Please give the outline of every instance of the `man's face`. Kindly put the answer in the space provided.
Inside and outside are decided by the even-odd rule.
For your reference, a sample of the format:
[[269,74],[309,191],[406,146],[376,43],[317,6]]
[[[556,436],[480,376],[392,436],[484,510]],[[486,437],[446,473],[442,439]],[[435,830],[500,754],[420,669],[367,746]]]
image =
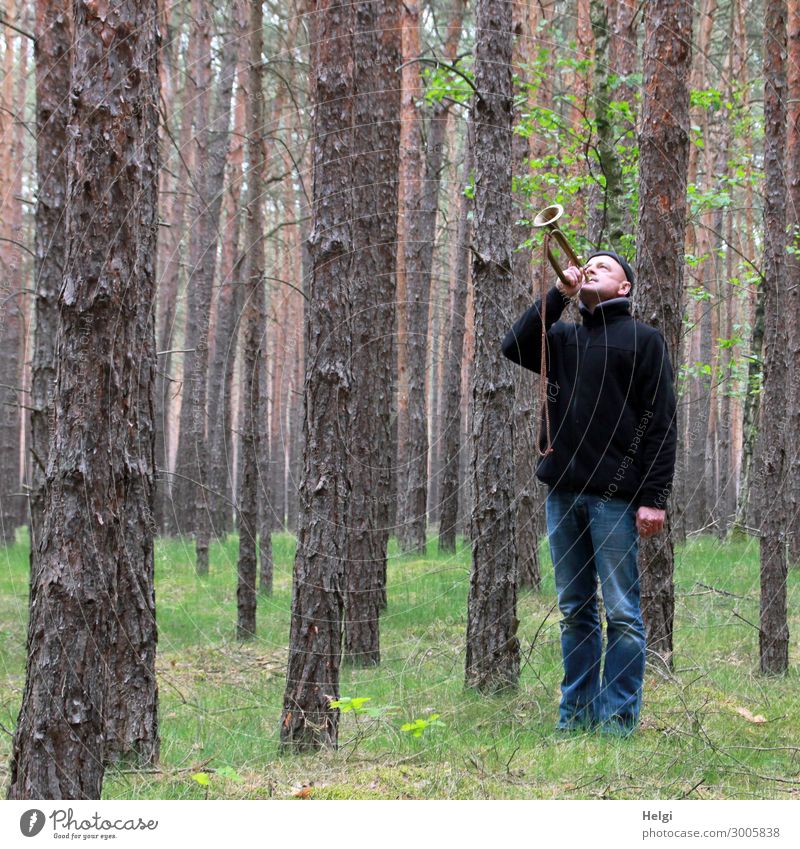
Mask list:
[[604,255],[600,255],[591,258],[584,267],[585,277],[580,292],[580,298],[587,307],[592,308],[599,303],[614,298],[626,296],[630,290],[630,284],[621,265],[611,257]]

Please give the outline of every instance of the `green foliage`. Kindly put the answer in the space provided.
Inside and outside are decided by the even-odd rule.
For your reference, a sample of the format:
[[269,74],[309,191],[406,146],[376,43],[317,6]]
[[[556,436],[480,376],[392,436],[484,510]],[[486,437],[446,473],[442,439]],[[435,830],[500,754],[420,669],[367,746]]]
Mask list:
[[[438,104],[446,99],[464,105],[468,105],[473,94],[473,90],[469,83],[463,77],[447,68],[438,65],[436,66],[425,65],[421,72],[421,76],[424,88],[424,100],[429,104]],[[460,65],[459,70],[470,80],[474,82],[474,78],[471,68]]]
[[399,711],[399,707],[392,705],[379,706],[375,705],[366,706],[366,703],[372,701],[372,697],[341,697],[339,700],[330,700],[330,707],[337,708],[343,713],[347,713],[351,712],[358,716],[362,715],[374,718],[379,718],[386,717]]
[[401,731],[405,732],[416,738],[421,738],[425,733],[433,730],[434,728],[445,727],[445,723],[439,720],[439,713],[430,713],[427,719],[419,718],[415,719],[401,726]]

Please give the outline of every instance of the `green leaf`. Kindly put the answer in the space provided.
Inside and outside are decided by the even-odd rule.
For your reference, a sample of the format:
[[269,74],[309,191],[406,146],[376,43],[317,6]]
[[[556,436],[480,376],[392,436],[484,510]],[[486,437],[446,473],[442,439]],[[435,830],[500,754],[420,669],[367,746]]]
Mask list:
[[230,766],[223,766],[216,771],[218,775],[231,781],[242,783],[244,780],[240,774]]
[[196,781],[200,785],[206,787],[210,785],[210,778],[208,773],[202,772],[191,774],[191,778]]

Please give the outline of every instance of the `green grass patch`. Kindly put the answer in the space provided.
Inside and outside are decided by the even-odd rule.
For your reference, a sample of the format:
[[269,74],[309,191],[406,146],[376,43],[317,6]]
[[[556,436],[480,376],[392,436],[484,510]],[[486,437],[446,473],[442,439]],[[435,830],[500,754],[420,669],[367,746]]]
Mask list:
[[[543,590],[520,595],[519,612],[523,665],[517,691],[487,699],[463,688],[466,605],[471,555],[463,540],[454,555],[438,556],[433,539],[424,558],[400,555],[392,540],[389,565],[389,605],[382,619],[382,664],[374,669],[343,668],[341,696],[371,700],[341,716],[340,751],[292,757],[279,750],[278,729],[286,666],[294,538],[283,533],[274,537],[275,594],[259,598],[257,639],[243,645],[235,640],[237,540],[233,535],[212,545],[210,576],[197,578],[192,540],[159,540],[156,551],[160,707],[162,754],[158,772],[107,771],[103,795],[121,799],[278,798],[790,798],[800,793],[800,656],[793,640],[789,675],[773,680],[758,675],[758,545],[750,539],[723,543],[709,537],[692,540],[676,552],[675,673],[647,672],[641,730],[630,740],[609,739],[592,734],[558,736],[554,732],[561,674],[558,620],[551,566],[543,545]],[[20,535],[16,545],[0,550],[0,781],[7,782],[10,733],[16,721],[24,682],[28,579],[28,540]],[[800,634],[800,570],[792,569],[789,582],[790,630]],[[438,715],[418,736],[401,728]]]

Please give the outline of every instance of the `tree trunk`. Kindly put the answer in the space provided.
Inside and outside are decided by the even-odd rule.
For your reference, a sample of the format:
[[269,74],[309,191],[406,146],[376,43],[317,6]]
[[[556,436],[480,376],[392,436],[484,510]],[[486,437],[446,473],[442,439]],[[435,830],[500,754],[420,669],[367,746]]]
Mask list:
[[402,5],[402,76],[399,197],[397,274],[397,304],[396,385],[395,432],[396,459],[394,471],[392,515],[391,519],[401,548],[406,544],[402,523],[405,519],[403,503],[406,484],[409,432],[409,390],[407,374],[408,353],[406,255],[410,249],[410,224],[419,214],[418,206],[421,196],[420,183],[424,168],[423,155],[422,120],[418,105],[423,96],[419,62],[415,61],[420,55],[420,40],[419,1]]
[[208,547],[210,535],[207,488],[207,385],[209,354],[209,332],[211,297],[211,283],[203,272],[203,262],[207,244],[207,212],[209,204],[208,186],[211,165],[209,147],[211,141],[209,107],[212,74],[211,69],[211,27],[209,6],[200,0],[195,17],[199,42],[199,58],[193,75],[197,91],[196,131],[194,135],[195,161],[195,187],[191,207],[192,223],[189,242],[189,271],[187,287],[186,348],[183,361],[182,399],[173,496],[173,505],[178,521],[178,532],[195,534],[196,570],[198,575],[208,575]]
[[379,618],[387,557],[389,478],[391,464],[390,409],[393,388],[392,361],[395,283],[399,151],[400,63],[400,8],[389,0],[356,3],[354,136],[353,255],[351,267],[352,293],[353,382],[360,390],[351,396],[350,420],[352,427],[352,491],[348,521],[344,653],[350,663],[361,666],[376,665],[380,660]]
[[479,94],[475,97],[475,224],[473,234],[474,311],[476,344],[472,382],[472,448],[470,473],[474,490],[471,527],[472,547],[472,568],[468,603],[466,685],[488,694],[518,684],[520,659],[516,612],[517,563],[513,505],[514,474],[513,459],[514,384],[511,363],[503,359],[499,344],[512,311],[511,236],[512,215],[511,194],[513,90],[511,69],[512,51],[512,0],[478,0],[475,82]]
[[[181,121],[175,156],[175,178],[172,182],[172,201],[165,216],[169,225],[164,232],[163,248],[160,252],[162,269],[159,276],[157,340],[160,364],[156,380],[156,498],[155,515],[159,528],[168,533],[176,533],[180,528],[172,495],[174,483],[170,473],[170,459],[173,442],[171,428],[173,418],[172,407],[175,395],[172,373],[172,342],[175,331],[178,297],[182,274],[181,268],[184,257],[181,245],[185,235],[186,201],[190,194],[189,185],[194,164],[193,160],[192,137],[197,93],[192,75],[199,57],[199,35],[197,27],[191,25],[186,61],[189,71],[185,71],[180,110]],[[168,122],[163,129],[169,133],[170,127]]]
[[[788,95],[787,160],[788,192],[787,223],[793,249],[787,256],[787,279],[792,282],[788,290],[788,334],[790,379],[789,388],[791,395],[789,433],[800,433],[800,286],[796,284],[800,279],[800,0],[788,0]],[[800,564],[800,451],[794,450],[790,456],[787,497],[791,506],[789,512],[789,556],[791,564]]]
[[443,446],[442,450],[443,462],[440,486],[439,529],[439,552],[455,552],[457,523],[461,490],[459,470],[462,453],[462,433],[464,416],[462,416],[462,365],[465,361],[464,352],[465,318],[467,310],[467,295],[470,253],[471,225],[469,217],[471,202],[465,190],[469,183],[473,165],[472,157],[473,131],[468,123],[466,135],[464,163],[460,181],[462,187],[453,268],[453,294],[449,318],[445,354],[446,361],[443,388],[445,395]]
[[765,180],[764,197],[764,286],[765,310],[764,365],[757,453],[757,478],[755,486],[760,532],[760,666],[763,674],[782,674],[788,670],[789,630],[787,620],[787,541],[785,517],[788,485],[785,476],[789,466],[787,452],[796,437],[787,431],[787,401],[790,360],[788,354],[788,304],[786,294],[786,185],[785,172],[787,100],[786,57],[787,39],[786,0],[766,0],[763,49],[765,146],[764,151]]
[[244,285],[243,406],[244,419],[240,427],[241,472],[237,502],[239,514],[239,544],[237,600],[237,639],[244,640],[254,637],[256,630],[257,573],[256,546],[258,519],[258,473],[261,351],[260,346],[265,345],[264,264],[264,229],[262,205],[262,189],[264,173],[263,108],[262,58],[263,46],[263,13],[261,0],[250,0],[249,42],[250,58],[247,81],[248,88],[246,130],[248,153],[245,254],[243,276]]
[[[638,313],[642,319],[661,331],[665,339],[675,374],[679,373],[679,358],[682,320],[683,262],[686,212],[686,186],[689,146],[689,73],[691,65],[692,5],[688,0],[653,0],[645,8],[644,81],[641,128],[639,137],[640,157],[639,223],[637,233],[637,279],[635,293]],[[640,542],[641,604],[646,627],[648,648],[659,655],[666,664],[672,664],[674,597],[673,572],[675,566],[669,521],[663,534]]]
[[[54,399],[55,412],[37,567],[32,576],[26,684],[13,746],[10,798],[68,799],[100,798],[109,729],[129,728],[124,712],[136,715],[155,732],[153,550],[152,502],[154,478],[153,384],[155,371],[154,302],[158,161],[157,3],[119,2],[112,17],[88,4],[76,4],[70,108],[65,276],[59,299],[59,367]],[[136,682],[113,680],[124,670],[136,669]],[[157,752],[157,741],[151,740],[141,748]],[[124,684],[127,702],[113,689]],[[125,655],[138,651],[138,666]]]
[[[515,388],[514,428],[515,510],[515,529],[517,545],[519,586],[536,590],[540,589],[541,575],[538,549],[539,514],[544,510],[535,473],[538,457],[536,430],[538,419],[537,384],[526,375],[518,375]],[[534,252],[525,244],[532,236],[530,225],[524,223],[527,216],[524,197],[517,193],[514,215],[515,223],[512,230],[513,307],[514,314],[521,315],[530,305],[533,293],[531,266]],[[530,23],[517,2],[515,6],[515,67],[527,65],[531,41]],[[528,173],[531,156],[531,139],[516,131],[512,140],[514,174],[520,179]],[[521,119],[519,105],[515,110],[515,123]]]
[[[9,28],[4,28],[5,47],[3,66],[4,79],[0,96],[0,134],[4,149],[0,157],[0,233],[3,237],[0,241],[0,543],[13,543],[16,529],[22,515],[21,500],[20,452],[22,433],[21,407],[28,400],[23,398],[23,328],[25,272],[22,250],[22,164],[24,160],[23,139],[19,131],[24,120],[24,100],[20,102],[19,91],[15,92],[14,80],[22,81],[24,95],[25,69],[15,66],[14,42],[21,39]],[[7,12],[13,21],[15,11],[13,2]],[[21,64],[27,54],[23,52]]]
[[66,156],[70,77],[68,53],[71,45],[71,2],[64,0],[58,3],[38,0],[36,7],[37,50],[36,54],[37,192],[35,250],[36,256],[35,276],[36,286],[32,372],[30,427],[31,481],[30,511],[31,523],[31,565],[33,574],[41,526],[45,491],[45,475],[53,413],[53,394],[56,376],[56,337],[58,325],[58,295],[61,286],[65,251],[65,210],[67,183]]
[[351,326],[350,272],[353,243],[352,216],[353,89],[355,70],[353,49],[354,7],[326,0],[318,0],[311,66],[314,107],[314,158],[313,227],[309,242],[313,265],[306,308],[306,369],[304,427],[304,469],[301,483],[297,549],[294,572],[289,657],[280,735],[283,743],[297,751],[337,745],[339,711],[329,703],[338,698],[344,595],[344,570],[348,552],[345,533],[350,491],[348,448],[351,381],[351,346],[347,336],[336,329]]

